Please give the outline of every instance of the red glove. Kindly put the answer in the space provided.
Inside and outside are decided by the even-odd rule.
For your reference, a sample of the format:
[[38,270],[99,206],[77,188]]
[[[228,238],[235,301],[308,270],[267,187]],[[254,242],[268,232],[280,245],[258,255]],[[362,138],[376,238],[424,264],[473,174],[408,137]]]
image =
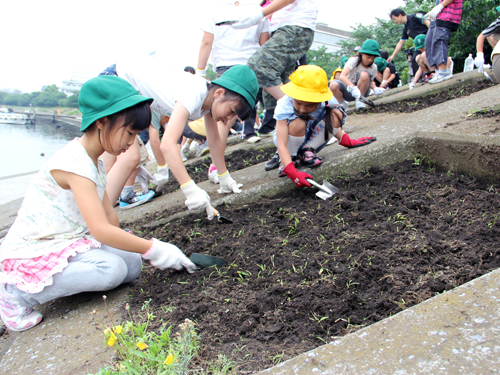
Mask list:
[[299,171],[296,168],[293,162],[290,162],[283,170],[286,174],[294,183],[297,187],[311,187],[310,183],[306,181],[306,177],[307,178],[313,179],[313,177],[305,172]]
[[374,141],[376,141],[376,137],[364,137],[356,139],[351,139],[348,135],[347,133],[344,133],[339,144],[345,147],[350,148],[358,147],[367,145]]

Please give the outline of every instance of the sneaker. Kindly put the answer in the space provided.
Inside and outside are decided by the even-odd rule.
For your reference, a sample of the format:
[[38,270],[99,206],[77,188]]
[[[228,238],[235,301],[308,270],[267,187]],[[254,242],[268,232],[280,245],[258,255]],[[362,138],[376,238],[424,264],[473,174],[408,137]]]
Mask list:
[[424,83],[429,83],[429,81],[433,78],[435,73],[433,72],[428,74],[427,74],[422,78],[424,79],[422,79]]
[[272,137],[273,135],[274,130],[269,130],[271,131],[263,132],[257,131],[259,137]]
[[429,80],[429,83],[432,84],[441,82],[449,79],[453,76],[448,69],[447,69],[443,71],[439,70],[436,72],[432,79]]
[[285,167],[281,164],[283,163],[279,162],[279,166],[278,175],[280,177],[285,177],[287,176],[285,172],[284,173],[284,169]]
[[219,182],[219,180],[218,173],[216,167],[212,164],[211,164],[208,171],[208,176],[209,180],[216,184],[220,183]]
[[198,150],[195,156],[198,157],[204,156],[206,154],[210,152],[210,151],[206,142],[204,142],[198,146]]
[[450,56],[449,60],[450,58],[450,65],[449,72],[453,75],[454,66],[454,62],[452,58]]
[[355,100],[356,109],[359,110],[359,109],[366,108],[366,104],[365,104],[358,99]]
[[14,296],[7,289],[7,284],[0,284],[0,316],[5,326],[12,331],[25,331],[35,326],[41,322],[44,316],[39,312],[28,307],[22,306]]
[[279,154],[280,153],[276,152],[272,159],[266,163],[265,168],[266,171],[268,171],[279,167],[280,165],[280,161]]
[[122,198],[122,197],[119,198],[120,206],[121,208],[126,209],[132,208],[145,203],[152,199],[155,195],[155,191],[150,191],[144,194],[138,193],[131,191],[126,198]]
[[301,164],[307,167],[312,168],[316,167],[323,163],[323,162],[322,158],[318,157],[314,148],[310,147],[308,147],[299,151],[298,156],[297,154],[299,161],[300,159]]
[[253,136],[245,140],[247,141],[247,142],[252,144],[257,142],[261,140],[261,138],[257,136]]

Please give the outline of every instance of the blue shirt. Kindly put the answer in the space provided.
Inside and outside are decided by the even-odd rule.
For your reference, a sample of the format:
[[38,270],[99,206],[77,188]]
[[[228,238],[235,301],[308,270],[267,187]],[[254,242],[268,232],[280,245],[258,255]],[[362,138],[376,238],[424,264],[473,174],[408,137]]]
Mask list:
[[[274,118],[277,120],[286,120],[291,121],[299,117],[294,113],[293,101],[293,97],[285,96],[278,100],[276,108],[275,107]],[[313,119],[318,119],[322,112],[325,107],[325,102],[320,102],[316,110],[308,115]],[[333,97],[328,101],[329,105],[333,105],[338,104],[337,100]]]

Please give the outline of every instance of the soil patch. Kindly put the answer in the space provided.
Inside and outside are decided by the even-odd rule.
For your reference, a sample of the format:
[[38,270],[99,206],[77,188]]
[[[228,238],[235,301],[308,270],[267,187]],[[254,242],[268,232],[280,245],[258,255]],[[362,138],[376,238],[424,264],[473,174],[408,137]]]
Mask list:
[[495,84],[489,81],[481,81],[476,83],[464,86],[446,89],[436,94],[427,95],[419,98],[413,98],[385,104],[379,104],[374,107],[369,107],[355,111],[358,113],[410,113],[461,97],[470,95],[478,91],[494,86]]
[[[271,159],[276,151],[276,148],[272,147],[270,148],[256,150],[252,149],[242,149],[236,150],[229,154],[225,154],[226,167],[230,172],[246,168],[255,164],[258,164]],[[197,183],[208,180],[208,170],[211,163],[211,157],[208,156],[203,159],[189,164],[185,164],[186,169],[190,177]],[[179,184],[174,175],[170,173],[169,181],[163,190],[163,193],[170,193],[178,189],[179,189]]]
[[439,172],[426,159],[417,158],[382,168],[372,168],[350,177],[339,176],[330,181],[342,191],[337,196],[325,201],[315,198],[316,189],[294,189],[288,196],[263,197],[253,204],[228,205],[223,213],[235,221],[229,226],[206,220],[202,214],[190,214],[147,232],[146,238],[155,237],[179,246],[188,256],[195,252],[223,257],[228,263],[220,268],[211,267],[191,274],[173,271],[162,272],[148,265],[132,287],[129,303],[134,317],[140,321],[144,302],[148,300],[158,328],[163,320],[176,327],[186,318],[196,321],[204,350],[194,365],[205,369],[207,363],[222,354],[233,360],[235,373],[245,374],[264,369],[360,328],[371,324],[495,269],[500,266],[500,185],[483,182],[472,177]]

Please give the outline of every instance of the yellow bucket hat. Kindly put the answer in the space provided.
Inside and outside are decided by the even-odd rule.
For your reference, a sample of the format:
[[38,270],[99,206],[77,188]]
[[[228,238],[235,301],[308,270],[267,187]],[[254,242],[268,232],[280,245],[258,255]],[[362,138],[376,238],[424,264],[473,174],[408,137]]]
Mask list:
[[281,89],[286,95],[294,99],[308,102],[317,103],[327,101],[333,97],[333,94],[329,88],[327,75],[325,71],[318,66],[312,65],[302,65],[289,76],[290,82],[282,86]]

